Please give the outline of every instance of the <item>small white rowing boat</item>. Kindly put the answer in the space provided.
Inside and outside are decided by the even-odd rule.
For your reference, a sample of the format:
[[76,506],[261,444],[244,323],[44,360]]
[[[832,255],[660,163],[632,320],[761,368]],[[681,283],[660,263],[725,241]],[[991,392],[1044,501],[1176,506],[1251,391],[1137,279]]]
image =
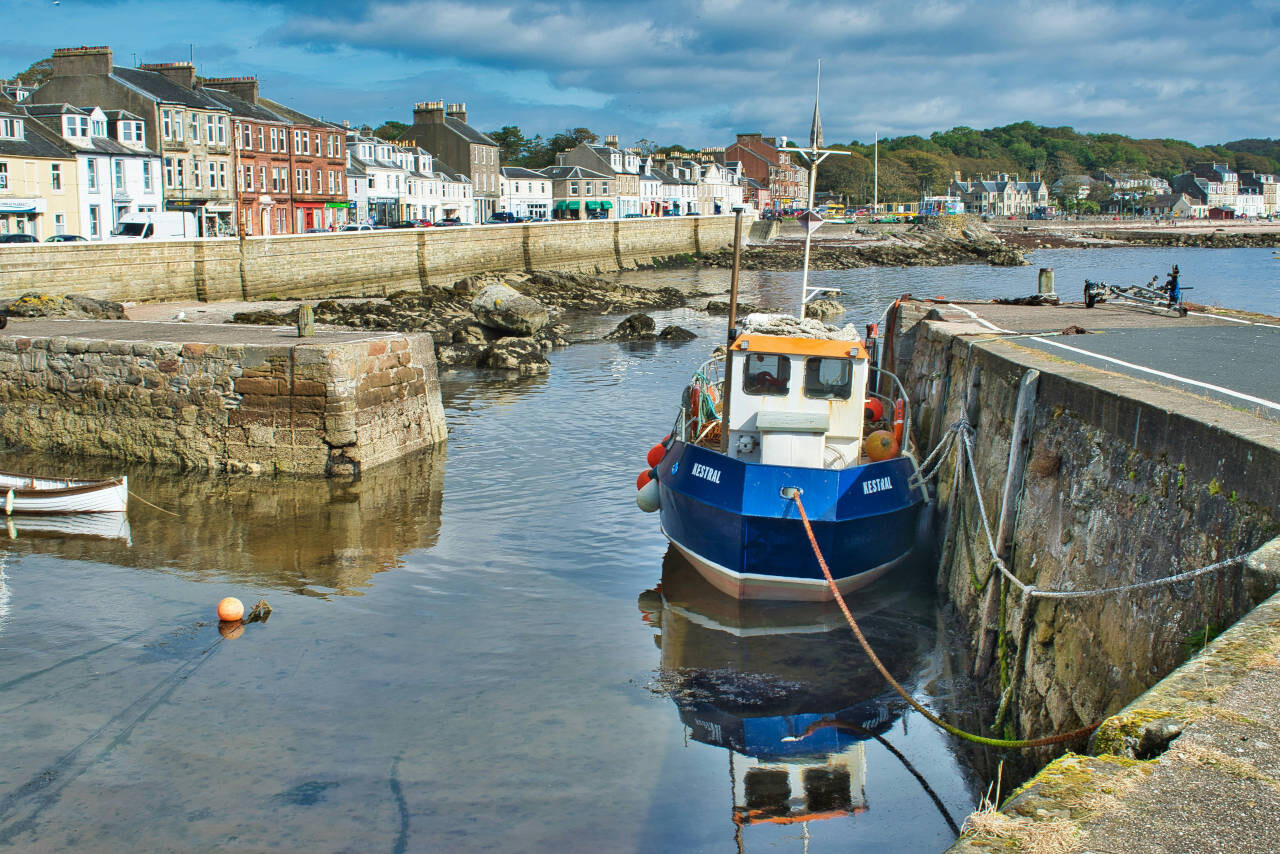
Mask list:
[[127,508],[128,486],[127,476],[101,481],[81,481],[66,479],[44,478],[0,472],[0,495],[5,515],[22,514],[51,514],[125,512]]

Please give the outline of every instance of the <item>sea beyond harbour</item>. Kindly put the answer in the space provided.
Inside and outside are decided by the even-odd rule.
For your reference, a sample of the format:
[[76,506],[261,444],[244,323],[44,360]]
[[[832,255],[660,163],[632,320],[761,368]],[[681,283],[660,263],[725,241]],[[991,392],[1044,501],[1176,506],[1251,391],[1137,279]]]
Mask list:
[[[941,851],[987,789],[992,757],[955,741],[888,694],[831,608],[733,609],[670,559],[656,520],[634,507],[634,482],[649,447],[667,432],[687,377],[724,336],[723,319],[687,308],[653,313],[659,327],[678,323],[701,336],[689,344],[625,344],[591,340],[553,352],[548,375],[519,381],[473,370],[442,377],[449,435],[446,446],[368,471],[357,483],[189,474],[5,453],[0,468],[54,474],[127,474],[140,501],[131,502],[128,528],[90,538],[11,525],[0,569],[0,850],[505,851]],[[1077,301],[1085,279],[1142,284],[1178,265],[1189,301],[1280,316],[1280,263],[1271,249],[1127,248],[1035,251],[1029,267],[868,268],[812,273],[813,283],[841,288],[847,322],[870,323],[902,293],[975,300],[1034,294],[1038,268],[1053,267],[1059,295]],[[753,758],[692,736],[695,713],[732,723],[785,712],[827,713],[859,703],[877,703],[884,714],[880,737],[836,745],[860,764],[859,802],[842,816],[796,824],[734,824],[735,773]],[[928,564],[874,586],[856,605],[874,644],[917,698],[956,720],[979,714]],[[728,271],[692,269],[619,273],[628,282],[722,294]],[[213,608],[224,595],[273,606],[271,620],[223,638]],[[743,273],[743,300],[791,304],[800,273]],[[591,335],[613,328],[616,315],[591,323]]]

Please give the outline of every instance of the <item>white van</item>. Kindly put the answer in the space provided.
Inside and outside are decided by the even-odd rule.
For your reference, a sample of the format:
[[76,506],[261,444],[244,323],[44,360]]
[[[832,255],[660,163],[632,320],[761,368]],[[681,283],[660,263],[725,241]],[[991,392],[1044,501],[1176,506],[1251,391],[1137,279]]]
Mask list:
[[194,215],[188,212],[166,211],[165,212],[133,213],[124,215],[109,236],[108,241],[119,242],[146,239],[170,240],[175,239],[193,239],[199,236]]

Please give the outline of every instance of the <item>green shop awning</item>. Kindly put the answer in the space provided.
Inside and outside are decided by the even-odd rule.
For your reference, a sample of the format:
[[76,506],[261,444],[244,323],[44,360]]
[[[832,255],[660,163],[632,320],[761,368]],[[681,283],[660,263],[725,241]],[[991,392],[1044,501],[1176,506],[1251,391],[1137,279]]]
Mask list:
[[566,203],[567,209],[572,210],[578,210],[580,207],[580,202],[576,200],[571,200]]
[[557,200],[554,205],[554,209],[558,211],[565,210],[567,203],[565,200]]
[[589,200],[586,203],[586,209],[591,210],[596,210],[600,208],[601,204],[599,201]]
[[611,201],[605,200],[600,203],[603,209],[611,209],[613,206]]

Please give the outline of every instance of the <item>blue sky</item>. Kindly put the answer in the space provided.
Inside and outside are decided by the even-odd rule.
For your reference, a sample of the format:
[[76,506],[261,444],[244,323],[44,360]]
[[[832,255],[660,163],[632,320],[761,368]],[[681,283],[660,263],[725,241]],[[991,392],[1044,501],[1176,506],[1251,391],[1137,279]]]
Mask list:
[[1280,134],[1280,0],[1235,3],[916,0],[811,3],[794,0],[633,0],[629,2],[516,0],[306,0],[5,0],[7,26],[0,36],[0,75],[9,76],[60,47],[109,44],[119,65],[194,59],[200,75],[259,77],[263,94],[314,115],[376,125],[387,119],[411,121],[412,104],[424,100],[466,101],[471,125],[485,131],[512,124],[544,136],[581,125],[629,144],[639,138],[694,147],[729,144],[738,131],[807,137],[817,58],[823,59],[822,112],[827,143],[930,132],[960,125],[983,128],[1019,121],[1144,137],[1174,137],[1202,144]]

